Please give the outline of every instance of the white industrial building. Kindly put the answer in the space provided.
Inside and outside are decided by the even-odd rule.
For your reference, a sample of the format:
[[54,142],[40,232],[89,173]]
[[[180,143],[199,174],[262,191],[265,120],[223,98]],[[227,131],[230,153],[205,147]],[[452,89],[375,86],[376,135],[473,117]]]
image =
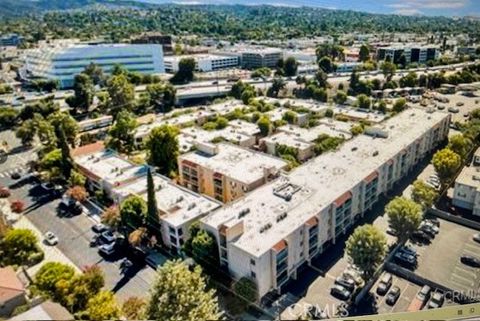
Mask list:
[[450,114],[411,108],[369,131],[370,135],[360,135],[346,142],[336,151],[325,153],[249,194],[201,219],[202,227],[216,236],[221,264],[236,280],[246,276],[256,282],[260,298],[271,291],[278,291],[291,278],[295,279],[299,267],[310,262],[312,258],[322,253],[328,243],[334,243],[339,236],[349,232],[355,223],[368,211],[381,195],[392,189],[394,183],[406,176],[418,162],[448,136]]
[[99,66],[108,74],[115,65],[120,65],[129,71],[149,74],[164,73],[164,66],[162,46],[155,44],[100,44],[96,45],[78,44],[70,44],[63,46],[59,45],[53,46],[46,46],[36,49],[26,51],[25,58],[25,64],[21,73],[25,78],[36,78],[55,79],[59,81],[61,88],[68,88],[73,86],[74,77],[85,69],[90,63],[94,63]]
[[202,72],[208,72],[218,70],[239,67],[239,58],[235,56],[228,56],[208,54],[200,54],[198,55],[170,56],[164,57],[165,70],[166,72],[175,73],[178,71],[180,61],[185,58],[194,58],[196,65],[196,70]]

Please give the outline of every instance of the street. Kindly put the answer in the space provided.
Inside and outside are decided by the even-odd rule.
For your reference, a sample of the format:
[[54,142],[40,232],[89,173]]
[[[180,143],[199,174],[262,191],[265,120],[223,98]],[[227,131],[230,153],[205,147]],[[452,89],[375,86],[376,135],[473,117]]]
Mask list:
[[[155,271],[143,263],[136,263],[122,275],[119,262],[124,258],[124,252],[112,259],[102,257],[98,252],[96,247],[90,247],[90,241],[95,233],[90,229],[96,222],[84,214],[71,217],[60,217],[57,213],[57,209],[60,199],[46,192],[33,177],[28,175],[23,169],[22,176],[19,180],[14,180],[8,175],[10,171],[25,168],[24,163],[19,161],[19,159],[25,160],[25,157],[33,158],[31,151],[24,151],[18,154],[8,155],[7,160],[0,164],[0,186],[10,187],[11,193],[10,200],[22,200],[25,204],[24,217],[34,224],[37,229],[43,234],[51,230],[60,240],[56,247],[80,269],[85,266],[96,264],[101,268],[105,276],[105,288],[116,293],[117,298],[122,301],[132,296],[146,297],[155,277]],[[0,136],[4,137],[5,131]]]

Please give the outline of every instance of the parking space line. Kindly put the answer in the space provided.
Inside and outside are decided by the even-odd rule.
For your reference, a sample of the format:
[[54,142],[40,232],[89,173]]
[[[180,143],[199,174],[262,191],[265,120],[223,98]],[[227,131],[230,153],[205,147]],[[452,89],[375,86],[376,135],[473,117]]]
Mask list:
[[478,253],[478,249],[477,251],[474,251],[464,248],[463,251],[472,256],[477,258],[479,257]]
[[476,244],[469,242],[470,243],[465,243],[465,248],[468,248],[478,252],[479,250],[479,246]]
[[457,286],[458,288],[454,290],[460,290],[467,291],[469,288],[463,284],[451,279],[450,278],[450,282],[451,282]]
[[456,266],[455,269],[456,271],[457,269],[469,275],[472,275],[475,280],[476,278],[477,280],[478,276],[474,271],[468,270],[462,267],[458,266]]
[[[452,277],[456,277],[465,281],[466,281],[469,286],[473,286],[474,284],[475,283],[470,281],[472,280],[469,279],[454,273],[453,272]],[[465,287],[465,283],[461,283],[464,285]]]

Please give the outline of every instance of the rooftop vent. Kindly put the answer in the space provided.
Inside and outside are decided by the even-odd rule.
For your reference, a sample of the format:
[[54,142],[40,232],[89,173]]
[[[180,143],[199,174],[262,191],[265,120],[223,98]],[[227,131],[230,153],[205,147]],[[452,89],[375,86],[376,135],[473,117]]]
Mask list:
[[270,223],[268,223],[260,228],[260,233],[262,233],[266,231],[272,227],[272,224]]
[[242,218],[243,217],[249,213],[250,213],[250,208],[246,208],[242,210],[239,213],[238,218]]
[[285,212],[277,216],[276,221],[279,222],[283,220],[287,217],[287,212]]
[[374,156],[378,156],[379,153],[377,150],[373,152],[372,156],[376,157]]

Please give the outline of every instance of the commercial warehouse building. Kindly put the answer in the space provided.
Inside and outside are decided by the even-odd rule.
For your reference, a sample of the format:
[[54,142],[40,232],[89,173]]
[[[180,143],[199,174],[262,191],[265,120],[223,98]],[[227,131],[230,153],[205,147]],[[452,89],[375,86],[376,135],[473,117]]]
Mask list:
[[239,67],[239,58],[235,56],[227,56],[207,54],[202,54],[198,55],[174,56],[164,57],[165,70],[166,72],[175,73],[178,71],[180,61],[185,58],[194,58],[196,65],[196,70],[202,72],[208,72],[218,70]]
[[386,60],[389,57],[391,61],[397,64],[401,62],[401,58],[404,54],[407,64],[412,63],[419,63],[423,64],[431,60],[436,60],[440,57],[440,52],[439,48],[432,46],[406,45],[401,45],[397,46],[382,47],[377,49],[377,59],[380,61]]
[[475,153],[471,165],[465,167],[455,181],[453,198],[452,199],[452,205],[469,210],[471,210],[474,215],[480,215],[480,148]]
[[101,44],[97,45],[77,44],[72,44],[65,46],[47,46],[36,49],[28,50],[25,55],[25,64],[23,68],[22,74],[29,78],[42,78],[59,80],[61,88],[68,88],[73,86],[74,77],[85,69],[90,63],[94,63],[102,68],[106,74],[110,73],[115,65],[121,65],[126,69],[133,72],[139,72],[145,74],[164,73],[163,53],[161,45],[155,44]]
[[195,151],[178,156],[178,163],[180,184],[196,192],[204,194],[223,202],[229,202],[239,198],[245,194],[261,186],[279,176],[281,170],[287,168],[287,162],[275,157],[243,148],[232,144],[222,143],[216,144],[198,143]]
[[221,265],[229,271],[235,279],[250,277],[257,285],[260,298],[271,291],[278,291],[291,278],[295,279],[299,267],[310,262],[312,258],[322,253],[328,244],[334,243],[339,236],[349,232],[353,226],[375,203],[380,195],[385,194],[399,180],[406,176],[418,162],[446,138],[449,130],[450,116],[446,113],[429,111],[422,109],[409,109],[379,126],[369,130],[370,135],[361,135],[345,143],[336,151],[324,154],[271,182],[235,202],[227,205],[201,220],[203,228],[215,235],[218,243]]

